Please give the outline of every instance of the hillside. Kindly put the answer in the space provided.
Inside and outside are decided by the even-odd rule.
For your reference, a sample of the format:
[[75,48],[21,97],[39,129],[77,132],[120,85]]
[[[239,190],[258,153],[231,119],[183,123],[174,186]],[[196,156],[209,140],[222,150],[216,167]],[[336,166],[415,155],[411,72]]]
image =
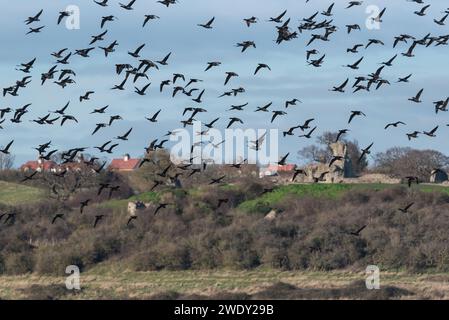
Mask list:
[[0,204],[9,205],[15,205],[27,203],[28,204],[39,200],[43,198],[45,194],[44,191],[38,188],[26,186],[22,184],[13,183],[2,181],[0,181]]
[[[108,199],[108,195],[98,198],[80,213],[79,201],[96,196],[98,189],[84,190],[62,208],[55,200],[46,199],[41,189],[2,182],[1,203],[15,206],[15,217],[7,222],[5,217],[0,224],[0,288],[0,298],[18,298],[52,296],[56,298],[177,298],[201,297],[203,292],[219,298],[222,294],[248,299],[288,296],[299,298],[389,298],[438,297],[443,289],[431,279],[421,280],[418,274],[431,273],[436,277],[448,271],[449,188],[436,185],[414,185],[410,188],[404,185],[356,184],[298,184],[275,186],[258,179],[214,186],[203,184],[184,189],[165,187],[130,197],[127,193]],[[366,265],[376,264],[389,278],[383,282],[387,289],[373,296],[360,287]],[[68,295],[59,284],[68,265],[78,265],[85,276],[85,290],[75,296]],[[148,209],[138,211],[136,220],[129,221],[127,202],[137,200],[149,203]],[[273,220],[264,218],[269,211],[277,212]],[[129,291],[124,297],[120,288],[141,288]],[[94,222],[98,215],[104,216],[94,229]],[[116,272],[122,276],[109,283]],[[168,204],[155,214],[160,203]],[[62,217],[52,223],[54,216],[63,213]],[[326,279],[332,280],[333,286],[325,286]],[[106,282],[111,284],[106,291],[101,284]],[[412,204],[405,213],[398,210]],[[228,200],[218,207],[219,198]],[[425,291],[419,290],[422,283],[428,287]]]

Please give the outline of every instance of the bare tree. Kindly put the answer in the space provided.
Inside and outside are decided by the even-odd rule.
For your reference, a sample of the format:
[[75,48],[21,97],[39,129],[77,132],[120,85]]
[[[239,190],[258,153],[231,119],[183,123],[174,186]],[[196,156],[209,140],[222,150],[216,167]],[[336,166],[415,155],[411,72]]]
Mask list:
[[409,175],[418,176],[423,181],[428,181],[431,174],[432,170],[436,169],[447,170],[449,166],[449,157],[436,150],[418,150],[406,147],[395,147],[389,149],[386,151],[375,155],[375,165],[374,170],[388,175],[399,177],[404,177]]
[[0,156],[0,171],[7,170],[9,170],[13,168],[15,158],[14,156],[9,154],[5,154],[1,153]]

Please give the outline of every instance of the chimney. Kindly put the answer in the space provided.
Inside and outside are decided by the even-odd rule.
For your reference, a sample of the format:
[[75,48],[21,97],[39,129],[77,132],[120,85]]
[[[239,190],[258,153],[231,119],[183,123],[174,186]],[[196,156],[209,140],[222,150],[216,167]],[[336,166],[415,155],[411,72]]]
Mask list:
[[127,162],[130,160],[130,155],[129,154],[125,154],[123,159],[126,163]]

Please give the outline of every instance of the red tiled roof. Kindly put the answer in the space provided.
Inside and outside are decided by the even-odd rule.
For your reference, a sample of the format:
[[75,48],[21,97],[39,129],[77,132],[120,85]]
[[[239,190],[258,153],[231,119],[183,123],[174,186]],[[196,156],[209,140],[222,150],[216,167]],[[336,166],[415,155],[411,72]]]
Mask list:
[[271,165],[266,168],[267,171],[287,172],[295,170],[296,166],[295,164],[289,164],[281,166],[279,165]]
[[113,159],[110,165],[109,166],[109,170],[127,171],[131,170],[135,170],[138,166],[141,160],[139,159],[131,159],[131,158],[126,161],[123,159]]
[[27,169],[32,170],[36,170],[39,168],[41,168],[46,171],[50,170],[58,166],[57,165],[55,162],[51,161],[45,161],[41,163],[40,163],[37,161],[28,161],[19,168],[22,170]]

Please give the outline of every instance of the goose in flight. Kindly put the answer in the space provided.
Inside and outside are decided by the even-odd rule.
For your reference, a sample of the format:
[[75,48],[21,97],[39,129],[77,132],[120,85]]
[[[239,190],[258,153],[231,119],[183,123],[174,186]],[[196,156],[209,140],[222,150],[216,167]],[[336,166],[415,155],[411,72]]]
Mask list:
[[93,228],[96,228],[98,224],[105,216],[106,215],[97,215],[96,214],[94,223]]
[[88,44],[91,45],[98,41],[102,41],[105,39],[103,38],[108,32],[108,30],[105,30],[105,31],[98,35],[91,36],[92,39],[90,43]]
[[136,94],[143,96],[147,94],[145,93],[148,88],[151,84],[151,82],[150,82],[141,89],[140,89],[136,87],[135,88],[135,93],[138,93]]
[[216,62],[208,62],[207,65],[207,69],[206,67],[205,72],[209,70],[214,67],[217,67],[221,65],[221,62],[220,62],[214,61]]
[[169,64],[167,62],[172,53],[171,52],[165,56],[161,61],[157,61],[155,62],[161,65],[166,66]]
[[86,58],[90,57],[89,55],[90,51],[94,50],[96,48],[94,47],[90,47],[90,48],[75,50],[75,53],[73,54]]
[[141,45],[133,52],[128,52],[128,54],[135,58],[139,58],[140,56],[139,54],[141,50],[145,47],[146,44],[145,43]]
[[416,131],[415,131],[411,133],[407,133],[406,136],[407,136],[409,141],[411,141],[413,139],[417,139],[419,134],[422,132]]
[[328,17],[332,16],[332,10],[335,4],[336,3],[332,3],[328,8],[327,10],[322,12],[321,14]]
[[399,78],[397,82],[401,82],[408,83],[410,78],[412,75],[413,74],[409,74],[409,75],[403,78]]
[[225,87],[231,79],[233,77],[238,77],[239,75],[237,73],[233,72],[226,72],[226,76],[227,75],[224,83]]
[[431,137],[436,137],[436,135],[435,134],[439,127],[440,126],[437,126],[430,131],[429,132],[425,131],[424,130],[423,134],[428,136]]
[[402,125],[406,125],[405,123],[401,121],[397,121],[397,122],[387,124],[384,128],[385,130],[389,128],[389,127],[393,127],[397,128],[400,124]]
[[83,213],[85,208],[90,204],[88,203],[92,200],[91,199],[87,199],[87,200],[80,202],[80,211],[81,215]]
[[145,27],[147,23],[151,20],[159,19],[161,17],[154,15],[145,15],[145,17],[142,27]]
[[58,59],[61,59],[62,58],[62,54],[67,50],[69,49],[67,48],[63,48],[65,49],[62,49],[58,51],[51,53],[52,56]]
[[236,122],[238,122],[242,124],[244,124],[244,123],[241,119],[234,117],[229,118],[230,122],[228,123],[227,128],[228,129]]
[[382,18],[385,13],[387,8],[384,8],[376,17],[372,18],[372,21],[380,23],[383,22],[382,19]]
[[210,183],[209,184],[209,185],[218,184],[222,183],[222,180],[226,178],[226,175],[224,175],[220,177],[215,179],[216,178],[212,178]]
[[285,108],[288,108],[290,106],[296,106],[298,102],[301,103],[303,102],[301,101],[300,100],[295,98],[295,99],[290,100],[285,102]]
[[409,204],[403,208],[402,208],[397,209],[403,213],[407,213],[410,211],[408,211],[414,204],[414,202],[413,202]]
[[246,18],[242,20],[246,23],[247,27],[249,27],[253,24],[257,23],[258,20],[257,17],[252,16],[251,18]]
[[282,23],[282,19],[285,15],[287,12],[287,10],[286,10],[283,12],[278,16],[276,17],[271,17],[269,20],[269,22]]
[[314,121],[316,119],[312,118],[307,120],[306,120],[303,125],[300,126],[300,128],[303,132],[306,129],[310,129],[311,127],[310,128],[310,123]]
[[59,12],[58,20],[57,21],[57,25],[59,25],[62,21],[65,18],[70,16],[71,14],[71,12],[66,11],[63,11]]
[[362,231],[368,226],[366,225],[363,226],[358,229],[359,230],[353,231],[351,231],[347,234],[352,235],[358,237],[360,236]]
[[408,181],[407,182],[409,189],[414,181],[417,185],[421,182],[420,181],[419,178],[415,176],[408,176],[404,178]]
[[347,30],[347,34],[349,34],[352,32],[350,31],[357,30],[361,30],[361,29],[360,25],[356,24],[351,24],[353,25],[346,25]]
[[364,46],[363,44],[358,44],[354,45],[352,48],[348,48],[347,50],[347,53],[351,52],[352,53],[358,53],[358,48],[360,48]]
[[351,113],[350,117],[348,121],[348,124],[350,124],[354,118],[354,117],[358,116],[362,116],[366,117],[366,114],[361,111],[351,111]]
[[445,21],[449,15],[449,13],[447,13],[439,20],[434,19],[434,22],[439,25],[442,26],[446,25],[445,24]]
[[13,140],[7,144],[6,147],[5,147],[2,149],[0,149],[0,152],[4,154],[9,155],[10,153],[9,148],[10,150],[10,148],[14,142],[14,140]]
[[43,9],[41,9],[35,16],[29,17],[25,20],[25,23],[28,25],[35,22],[39,22],[40,20],[40,16],[42,15],[43,11]]
[[148,118],[146,117],[147,120],[153,123],[156,123],[157,122],[157,118],[161,111],[161,109],[155,113],[151,118]]
[[318,68],[319,67],[321,67],[324,61],[324,59],[326,56],[326,54],[322,54],[324,55],[319,58],[320,59],[311,60],[308,64]]
[[307,176],[307,172],[305,170],[299,169],[295,169],[294,174],[292,178],[291,182],[294,182],[297,177],[299,174],[303,174],[303,175]]
[[337,161],[341,161],[345,159],[344,158],[343,156],[333,156],[329,163],[329,168],[331,168],[333,164]]
[[269,112],[268,108],[274,103],[272,102],[269,103],[261,107],[257,107],[257,109],[253,112]]
[[107,47],[101,47],[100,45],[99,49],[100,47],[103,51],[104,50],[105,57],[108,57],[109,54],[113,52],[115,52],[115,46],[119,45],[118,44],[118,43],[119,42],[115,41],[113,42]]
[[108,5],[108,1],[110,0],[104,0],[100,2],[101,1],[98,1],[94,0],[95,3],[103,7],[107,7]]
[[310,49],[312,50],[307,50],[306,53],[306,60],[308,61],[310,58],[310,56],[315,55],[319,53],[319,51],[315,49]]
[[43,28],[45,28],[45,26],[41,26],[37,28],[34,28],[30,27],[28,33],[27,31],[26,35],[34,33],[40,33]]
[[342,129],[341,131],[340,129],[335,140],[335,142],[338,142],[341,137],[345,134],[351,130],[348,129]]
[[125,134],[121,136],[117,136],[116,139],[120,140],[127,141],[130,134],[133,130],[133,128],[132,128],[128,130]]
[[159,0],[161,1],[157,1],[157,2],[162,4],[166,6],[167,8],[171,5],[176,4],[176,0]]
[[276,163],[280,166],[282,166],[286,165],[286,161],[290,153],[288,153],[284,156],[280,158],[282,159]]
[[62,213],[60,214],[56,214],[53,218],[51,223],[52,225],[56,223],[55,222],[59,219],[63,220],[64,216],[64,214]]
[[240,47],[242,48],[241,52],[245,52],[247,49],[251,47],[256,48],[256,46],[255,42],[251,41],[243,41],[245,42],[238,43],[237,42],[236,47]]
[[284,137],[288,135],[289,136],[293,136],[294,134],[294,130],[298,129],[301,127],[299,126],[293,126],[295,127],[290,127],[288,130],[283,132],[283,135]]
[[327,171],[322,173],[321,173],[319,177],[316,177],[312,175],[312,180],[313,178],[314,183],[319,183],[321,181],[325,181],[325,179],[326,175],[330,173],[331,172]]
[[101,108],[95,109],[89,114],[104,114],[106,110],[109,106],[110,105],[106,105],[106,106]]
[[349,5],[345,8],[347,9],[351,8],[355,6],[361,6],[363,3],[363,1],[351,1],[347,4]]
[[80,96],[79,101],[81,102],[85,100],[90,100],[90,95],[94,94],[96,92],[94,91],[88,91],[82,96]]
[[408,99],[410,101],[417,103],[421,103],[422,101],[420,99],[422,94],[424,90],[425,89],[421,89],[416,95],[416,96],[413,97]]
[[421,17],[426,15],[426,10],[430,7],[430,3],[429,5],[425,5],[425,6],[421,8],[422,9],[418,11],[414,11],[414,15],[415,14],[419,16],[421,16]]
[[271,69],[267,64],[259,63],[254,73],[255,76],[260,70],[264,68],[269,70],[270,72],[271,70]]
[[272,111],[273,113],[272,120],[271,118],[271,123],[273,123],[275,119],[279,116],[286,115],[287,113],[283,111]]
[[361,162],[363,158],[367,155],[370,155],[371,154],[371,150],[370,150],[374,144],[375,143],[371,143],[369,146],[364,149],[362,149],[362,151],[361,155],[358,160],[359,164]]
[[301,135],[298,137],[303,137],[309,139],[311,139],[311,136],[313,132],[317,129],[316,125],[314,128],[310,130],[307,134]]
[[349,82],[349,78],[347,78],[341,85],[336,87],[334,86],[332,90],[329,91],[331,91],[343,93],[345,92],[344,89],[348,83]]
[[414,57],[413,50],[416,48],[417,42],[418,41],[414,41],[412,45],[409,48],[407,52],[401,54],[404,56],[407,57]]
[[385,62],[382,62],[381,64],[386,66],[391,67],[393,62],[397,57],[397,54],[394,56],[389,60]]
[[119,3],[120,7],[126,10],[133,10],[133,6],[136,1],[137,0],[131,0],[128,4],[124,5],[126,4]]
[[199,24],[197,25],[206,29],[210,29],[214,28],[212,26],[213,21],[214,23],[215,17],[214,17],[211,19],[206,23],[204,24]]
[[202,100],[201,99],[204,94],[205,90],[206,89],[203,89],[197,98],[191,100],[197,103],[202,103]]
[[348,65],[344,66],[350,68],[354,70],[358,70],[360,68],[358,67],[361,62],[363,61],[364,57],[361,57],[361,58],[351,65]]
[[365,49],[366,49],[372,45],[375,44],[384,45],[384,42],[380,41],[382,40],[374,39],[369,39],[369,40],[366,46],[365,45]]

